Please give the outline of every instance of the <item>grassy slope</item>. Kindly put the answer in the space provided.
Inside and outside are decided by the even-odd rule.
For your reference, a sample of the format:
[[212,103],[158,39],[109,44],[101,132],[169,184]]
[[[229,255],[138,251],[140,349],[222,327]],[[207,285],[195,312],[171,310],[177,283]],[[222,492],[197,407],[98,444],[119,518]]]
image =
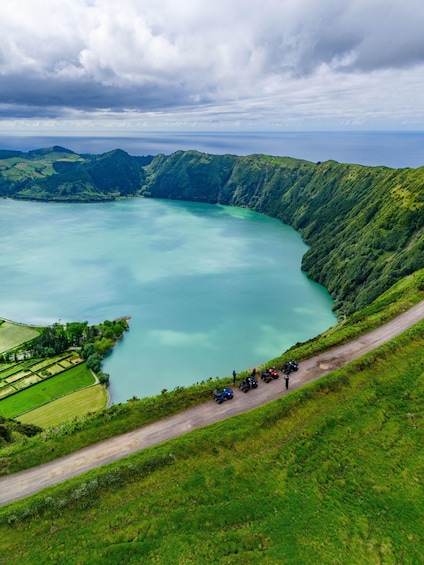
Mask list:
[[144,176],[142,166],[143,162],[149,162],[148,158],[141,160],[130,156],[122,150],[116,150],[100,155],[78,155],[66,149],[56,146],[48,149],[41,149],[25,153],[20,152],[11,156],[8,151],[0,153],[0,196],[38,200],[75,201],[101,201],[114,199],[121,196],[135,195],[141,186]]
[[172,563],[359,564],[388,563],[416,564],[424,562],[424,496],[422,479],[424,468],[424,414],[422,401],[424,390],[424,322],[392,343],[367,356],[366,362],[356,363],[264,407],[192,433],[97,471],[1,510],[1,554],[9,556],[7,563],[39,563],[46,559],[64,564],[89,563]]
[[6,351],[37,337],[40,333],[35,329],[28,326],[0,320],[0,353]]

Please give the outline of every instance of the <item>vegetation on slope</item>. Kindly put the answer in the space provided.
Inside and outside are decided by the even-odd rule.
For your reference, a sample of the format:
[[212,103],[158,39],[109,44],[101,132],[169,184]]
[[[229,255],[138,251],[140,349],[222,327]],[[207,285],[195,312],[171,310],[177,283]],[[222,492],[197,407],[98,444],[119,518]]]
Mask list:
[[137,194],[144,180],[144,171],[142,165],[149,162],[149,158],[140,159],[132,157],[122,150],[116,150],[100,155],[79,155],[58,145],[48,149],[40,149],[26,153],[20,152],[0,151],[0,196],[24,199],[78,202],[88,202],[110,200],[120,197],[133,196]]
[[7,418],[0,415],[0,448],[15,441],[18,441],[28,437],[32,437],[43,430],[39,427],[31,423],[24,423],[11,418]]
[[24,501],[7,506],[0,511],[1,555],[8,555],[8,563],[38,563],[48,560],[64,563],[188,563],[275,564],[279,563],[342,564],[398,563],[413,565],[424,562],[423,514],[424,428],[422,400],[424,389],[424,322],[353,364],[263,407],[191,433],[47,490]]
[[212,156],[192,151],[156,157],[147,168],[146,192],[149,196],[200,201],[247,207],[280,219],[300,231],[305,242],[311,246],[304,257],[302,266],[309,276],[327,288],[335,300],[334,309],[341,317],[369,304],[396,281],[424,266],[424,168],[395,170],[384,167],[369,167],[342,164],[332,161],[316,164],[295,159],[253,155],[245,157]]

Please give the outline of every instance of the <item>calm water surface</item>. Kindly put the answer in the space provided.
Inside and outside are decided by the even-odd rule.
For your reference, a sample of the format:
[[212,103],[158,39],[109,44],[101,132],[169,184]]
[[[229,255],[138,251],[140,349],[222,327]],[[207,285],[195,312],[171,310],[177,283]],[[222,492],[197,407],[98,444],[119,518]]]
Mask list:
[[0,312],[3,317],[28,323],[46,324],[58,321],[87,321],[95,323],[125,315],[131,316],[130,330],[104,362],[103,369],[111,375],[112,401],[120,402],[132,397],[157,394],[164,388],[171,389],[254,366],[276,356],[295,343],[315,336],[335,323],[331,299],[325,289],[307,279],[300,269],[301,259],[307,248],[296,232],[278,221],[248,210],[222,206],[148,199],[131,199],[111,203],[95,204],[72,204],[1,201],[0,246]]

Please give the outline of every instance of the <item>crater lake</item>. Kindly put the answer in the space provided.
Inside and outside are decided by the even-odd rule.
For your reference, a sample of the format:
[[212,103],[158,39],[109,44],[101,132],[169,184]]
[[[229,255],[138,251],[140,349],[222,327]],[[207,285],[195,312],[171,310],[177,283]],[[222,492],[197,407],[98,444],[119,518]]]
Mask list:
[[0,225],[0,316],[18,322],[45,325],[56,322],[87,321],[92,324],[130,315],[130,330],[104,360],[102,370],[110,374],[112,403],[124,402],[134,396],[150,396],[168,390],[251,368],[277,356],[296,343],[308,340],[336,323],[331,297],[323,287],[308,279],[301,269],[301,259],[307,248],[299,234],[279,221],[249,210],[225,206],[140,198],[97,204],[42,203],[22,201],[2,200],[2,219]]

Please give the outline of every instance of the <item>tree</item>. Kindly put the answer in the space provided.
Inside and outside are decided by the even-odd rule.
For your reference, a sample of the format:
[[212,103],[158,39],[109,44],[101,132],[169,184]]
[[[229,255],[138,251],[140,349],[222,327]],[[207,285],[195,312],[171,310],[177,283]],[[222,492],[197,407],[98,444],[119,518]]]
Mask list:
[[101,371],[97,374],[100,384],[104,384],[107,388],[109,386],[110,376],[108,373],[105,373]]
[[75,346],[82,345],[82,341],[87,329],[88,323],[87,321],[82,323],[80,322],[72,322],[66,324],[66,333],[71,344]]
[[86,359],[95,353],[94,344],[92,343],[87,343],[84,347],[82,351],[82,355],[83,359]]
[[95,342],[94,344],[94,348],[95,352],[102,356],[113,347],[114,343],[112,340],[104,337],[100,340]]
[[100,370],[101,362],[101,358],[99,354],[98,353],[94,353],[87,358],[86,363],[87,368],[92,370],[96,373]]

